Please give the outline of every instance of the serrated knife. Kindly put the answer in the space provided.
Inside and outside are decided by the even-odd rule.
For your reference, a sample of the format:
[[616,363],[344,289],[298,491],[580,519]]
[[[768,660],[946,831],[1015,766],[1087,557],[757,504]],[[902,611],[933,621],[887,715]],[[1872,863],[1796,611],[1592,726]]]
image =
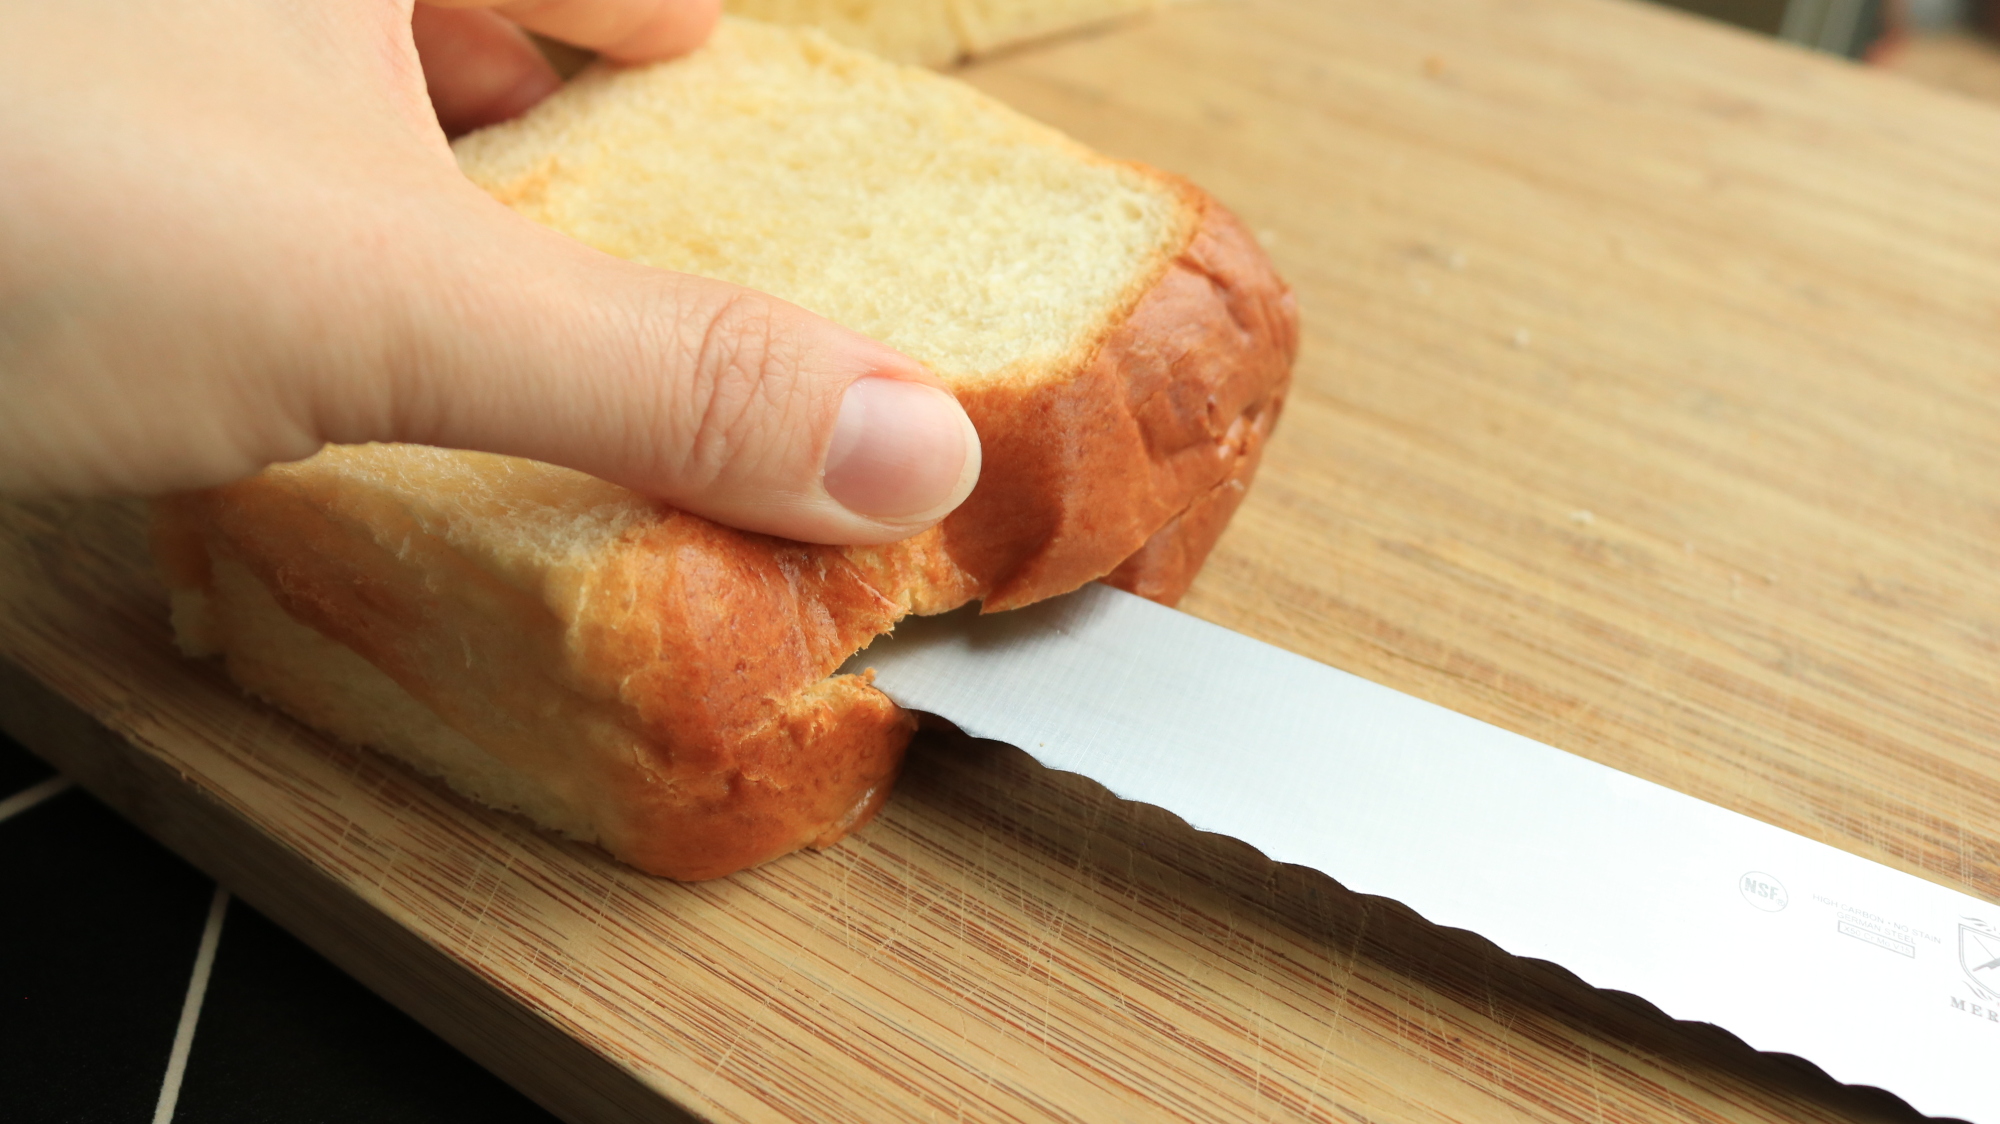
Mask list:
[[1886,1088],[1923,1113],[2000,1124],[2000,908],[1437,706],[1106,586],[1007,613],[910,619],[849,662],[848,669],[874,668],[878,686],[902,706],[943,716],[971,735],[1015,744],[1049,768],[1087,775],[1120,797],[1166,808],[1197,829],[1243,840],[1276,861],[1312,867],[1356,892],[1398,900],[1435,924],[1470,930],[1515,954],[1554,962],[1595,986],[1637,994],[1674,1018],[1718,1024],[1756,1049],[1803,1056],[1840,1081]]

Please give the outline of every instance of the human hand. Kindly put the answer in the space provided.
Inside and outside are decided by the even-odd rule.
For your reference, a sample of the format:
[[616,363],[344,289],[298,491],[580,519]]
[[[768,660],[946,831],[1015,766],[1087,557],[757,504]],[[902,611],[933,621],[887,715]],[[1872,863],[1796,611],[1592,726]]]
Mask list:
[[821,542],[885,542],[917,532],[960,503],[978,474],[979,443],[961,408],[920,364],[785,302],[735,286],[622,262],[524,220],[476,189],[457,171],[445,135],[519,113],[557,84],[515,23],[629,62],[671,56],[706,39],[717,0],[448,0],[412,14],[410,0],[71,0],[7,2],[0,61],[0,491],[161,493],[222,483],[335,442],[405,441],[518,455],[578,468],[737,527]]

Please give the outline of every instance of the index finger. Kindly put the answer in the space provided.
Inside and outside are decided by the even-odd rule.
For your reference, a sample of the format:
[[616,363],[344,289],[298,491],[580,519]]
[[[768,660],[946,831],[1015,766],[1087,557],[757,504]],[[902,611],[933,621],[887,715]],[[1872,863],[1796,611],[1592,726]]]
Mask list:
[[646,62],[673,57],[691,51],[707,40],[720,16],[720,0],[422,0],[437,7],[491,9],[527,29],[558,40],[591,49],[616,62]]

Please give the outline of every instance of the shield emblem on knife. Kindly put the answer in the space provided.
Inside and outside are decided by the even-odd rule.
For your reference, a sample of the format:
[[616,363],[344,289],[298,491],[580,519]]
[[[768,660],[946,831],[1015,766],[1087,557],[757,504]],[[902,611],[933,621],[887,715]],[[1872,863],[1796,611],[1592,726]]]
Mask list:
[[1976,990],[1987,999],[2000,998],[2000,933],[1980,921],[1959,925],[1959,949],[1961,966]]

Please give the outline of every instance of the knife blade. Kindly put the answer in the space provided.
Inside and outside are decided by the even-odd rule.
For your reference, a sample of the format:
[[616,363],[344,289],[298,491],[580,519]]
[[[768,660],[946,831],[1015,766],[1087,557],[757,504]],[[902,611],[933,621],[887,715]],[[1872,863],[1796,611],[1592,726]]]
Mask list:
[[910,619],[849,661],[846,670],[875,669],[877,685],[903,707],[943,716],[970,735],[1012,743],[1050,768],[1088,776],[1122,798],[1166,808],[1197,829],[1243,840],[1275,861],[1311,867],[1357,892],[1397,900],[1436,924],[1473,931],[1514,954],[1554,962],[1595,986],[1637,994],[1674,1018],[1716,1024],[1758,1049],[1806,1057],[1839,1081],[1887,1088],[1923,1113],[2000,1123],[2000,907],[1523,737],[1109,587],[1096,586],[1010,613]]

